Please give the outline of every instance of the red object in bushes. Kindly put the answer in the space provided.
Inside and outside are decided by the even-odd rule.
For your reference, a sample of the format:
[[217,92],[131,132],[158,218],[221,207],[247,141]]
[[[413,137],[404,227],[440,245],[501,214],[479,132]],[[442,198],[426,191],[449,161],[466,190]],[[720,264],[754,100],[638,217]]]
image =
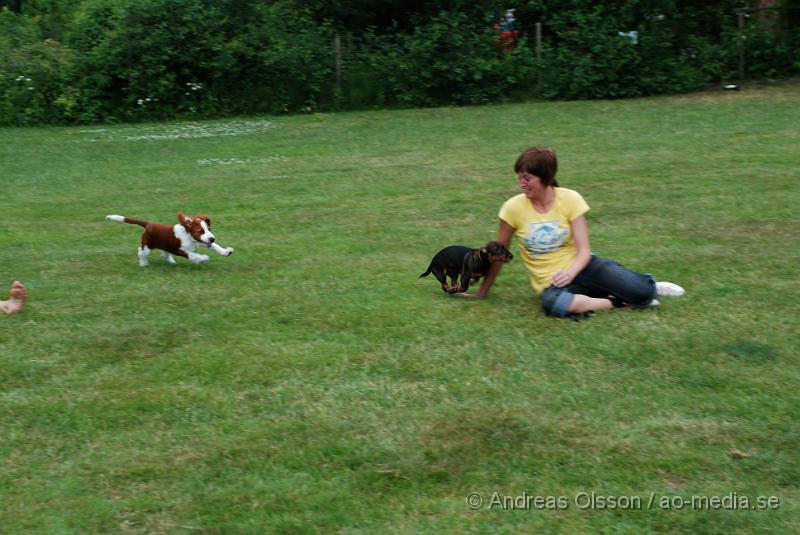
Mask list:
[[504,31],[500,33],[500,40],[502,47],[503,45],[504,50],[509,51],[514,49],[516,45],[516,42],[519,36],[519,31]]

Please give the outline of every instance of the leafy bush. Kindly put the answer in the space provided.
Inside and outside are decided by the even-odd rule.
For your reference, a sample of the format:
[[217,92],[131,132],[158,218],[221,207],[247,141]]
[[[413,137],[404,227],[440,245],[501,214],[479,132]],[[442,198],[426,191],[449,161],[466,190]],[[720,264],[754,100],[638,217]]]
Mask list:
[[13,13],[6,8],[0,12],[0,124],[17,125],[35,125],[65,121],[70,115],[71,105],[66,95],[67,77],[72,58],[70,51],[57,41],[43,38],[36,20]]
[[[800,50],[797,46],[796,34],[787,35],[776,27],[765,26],[761,21],[754,21],[747,26],[743,42],[746,73],[749,77],[761,78],[781,76],[786,73],[800,71],[800,67],[797,63],[800,58]],[[738,36],[730,36],[731,49],[738,48]]]
[[[509,98],[582,99],[631,97],[693,90],[710,82],[738,77],[739,52],[743,49],[748,76],[773,77],[800,73],[800,0],[782,0],[779,11],[755,12],[748,18],[743,41],[733,12],[740,0],[631,0],[621,3],[599,3],[588,0],[528,0],[516,10],[522,35],[513,51],[501,47],[494,26],[504,4],[496,0],[451,0],[397,6],[388,0],[363,0],[342,4],[319,0],[258,2],[245,0],[49,0],[40,2],[5,2],[16,10],[0,9],[0,124],[27,125],[52,123],[147,120],[187,116],[304,112],[316,110],[487,103]],[[342,34],[345,54],[341,83],[336,83],[334,34]],[[540,61],[534,52],[533,26],[542,22],[544,33]]]
[[634,97],[645,95],[680,92],[701,87],[705,81],[703,70],[699,65],[697,51],[690,47],[680,48],[667,22],[660,13],[637,21],[631,16],[614,16],[606,7],[595,6],[585,11],[562,12],[553,16],[547,27],[552,36],[545,42],[542,95],[546,98],[578,99]]
[[85,3],[76,21],[71,43],[79,53],[76,68],[77,89],[85,119],[140,119],[163,118],[184,114],[213,115],[217,114],[300,111],[314,108],[331,79],[332,63],[329,40],[325,38],[325,32],[287,5],[277,4],[248,6],[243,10],[224,9],[227,3],[204,0],[124,0],[116,3],[94,0]]
[[334,99],[335,65],[333,46],[333,32],[324,24],[314,22],[308,14],[287,4],[258,5],[248,20],[236,21],[239,33],[231,31],[225,47],[226,66],[218,73],[216,93],[224,97],[224,110],[245,113],[259,112],[272,113],[311,111],[331,105]]
[[535,78],[532,52],[524,45],[511,53],[505,52],[499,45],[496,32],[488,25],[458,13],[441,12],[426,24],[419,26],[411,34],[396,33],[391,37],[371,36],[363,53],[364,62],[373,70],[373,78],[383,87],[379,92],[388,103],[410,106],[424,106],[448,104],[477,104],[495,101]]

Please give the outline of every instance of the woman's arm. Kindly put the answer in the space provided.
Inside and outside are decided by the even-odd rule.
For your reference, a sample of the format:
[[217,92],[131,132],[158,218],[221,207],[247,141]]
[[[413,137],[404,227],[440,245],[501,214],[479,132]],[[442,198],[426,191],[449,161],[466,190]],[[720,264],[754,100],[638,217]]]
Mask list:
[[565,270],[560,270],[554,274],[552,281],[555,286],[562,287],[570,284],[579,273],[584,269],[591,259],[591,248],[589,240],[588,227],[587,221],[585,215],[581,215],[570,222],[571,229],[573,240],[575,241],[577,252],[576,258],[570,266]]
[[[463,297],[484,298],[488,295],[489,291],[500,271],[503,264],[502,262],[494,262],[491,265],[487,274],[483,280],[480,289],[476,294],[462,293],[456,295]],[[500,219],[500,224],[496,241],[501,242],[506,249],[510,248],[511,239],[515,231],[514,227],[505,222],[504,220]]]

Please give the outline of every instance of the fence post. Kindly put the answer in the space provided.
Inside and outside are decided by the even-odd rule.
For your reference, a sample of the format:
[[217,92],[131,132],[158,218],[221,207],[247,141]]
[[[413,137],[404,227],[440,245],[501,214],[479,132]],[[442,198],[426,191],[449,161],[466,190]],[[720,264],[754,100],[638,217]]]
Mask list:
[[542,82],[542,67],[541,63],[542,55],[541,45],[542,33],[542,26],[541,22],[535,22],[535,52],[537,64],[537,94],[540,89]]
[[744,22],[746,14],[746,8],[741,8],[737,10],[737,20],[739,36],[739,82],[742,86],[745,76],[745,58],[744,51],[745,45]]
[[338,93],[341,93],[341,68],[342,64],[341,47],[341,43],[340,36],[336,33],[334,39],[335,57],[336,86],[336,88]]

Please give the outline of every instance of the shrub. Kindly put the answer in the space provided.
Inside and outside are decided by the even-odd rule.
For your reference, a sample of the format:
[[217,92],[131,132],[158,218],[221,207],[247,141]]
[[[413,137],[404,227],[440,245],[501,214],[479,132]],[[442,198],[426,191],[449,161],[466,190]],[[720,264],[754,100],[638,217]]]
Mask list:
[[496,32],[483,21],[471,19],[462,14],[442,12],[427,23],[417,27],[413,33],[396,33],[390,37],[373,35],[368,38],[362,57],[373,73],[372,79],[381,88],[375,91],[387,103],[408,106],[425,106],[449,104],[479,104],[495,101],[508,95],[514,90],[534,79],[534,66],[531,52],[524,44],[513,52],[506,52],[500,47]]
[[[693,0],[632,0],[621,3],[599,3],[588,0],[529,0],[517,10],[523,36],[512,51],[502,48],[494,26],[503,5],[497,0],[432,2],[398,7],[388,0],[366,0],[336,5],[321,0],[257,2],[242,0],[52,0],[44,2],[12,2],[16,11],[0,10],[0,124],[20,125],[153,119],[257,113],[279,113],[389,106],[422,106],[489,103],[509,98],[585,99],[631,97],[693,90],[710,82],[738,77],[738,55],[743,49],[748,76],[769,78],[800,72],[800,1],[781,0],[778,11],[752,13],[742,41],[734,12],[740,0],[697,2]],[[341,84],[335,80],[334,27],[343,35],[346,54]],[[535,22],[543,23],[542,61],[535,59],[532,34]],[[371,7],[387,10],[378,14]]]
[[[657,12],[636,18],[631,13],[615,15],[599,5],[585,11],[563,11],[553,15],[547,27],[549,33],[544,50],[542,96],[546,98],[575,99],[619,98],[685,91],[701,87],[706,80],[697,50],[689,46],[681,48],[668,20]],[[636,36],[624,35],[633,30]]]
[[323,31],[285,4],[245,6],[245,10],[226,9],[226,3],[206,0],[123,0],[116,2],[95,0],[85,3],[77,18],[70,42],[79,53],[75,73],[80,104],[85,119],[123,119],[127,120],[165,118],[185,114],[209,115],[240,113],[275,113],[313,109],[331,81],[332,53]]
[[308,14],[287,4],[259,4],[249,20],[240,21],[238,34],[232,30],[225,48],[227,66],[219,73],[217,94],[224,96],[226,110],[234,110],[239,113],[250,112],[278,113],[303,111],[308,112],[331,104],[334,100],[335,68],[333,45],[333,33],[325,24],[315,23]]
[[216,66],[213,61],[219,41],[219,14],[200,0],[145,0],[112,2],[95,0],[85,3],[76,20],[70,42],[78,54],[74,73],[82,112],[86,120],[103,119],[137,119],[170,117],[185,111],[207,111],[213,101],[204,90]]
[[72,58],[69,50],[56,40],[43,39],[36,18],[27,18],[3,8],[0,12],[0,124],[25,126],[62,122],[70,117],[71,105],[67,97],[67,76]]

